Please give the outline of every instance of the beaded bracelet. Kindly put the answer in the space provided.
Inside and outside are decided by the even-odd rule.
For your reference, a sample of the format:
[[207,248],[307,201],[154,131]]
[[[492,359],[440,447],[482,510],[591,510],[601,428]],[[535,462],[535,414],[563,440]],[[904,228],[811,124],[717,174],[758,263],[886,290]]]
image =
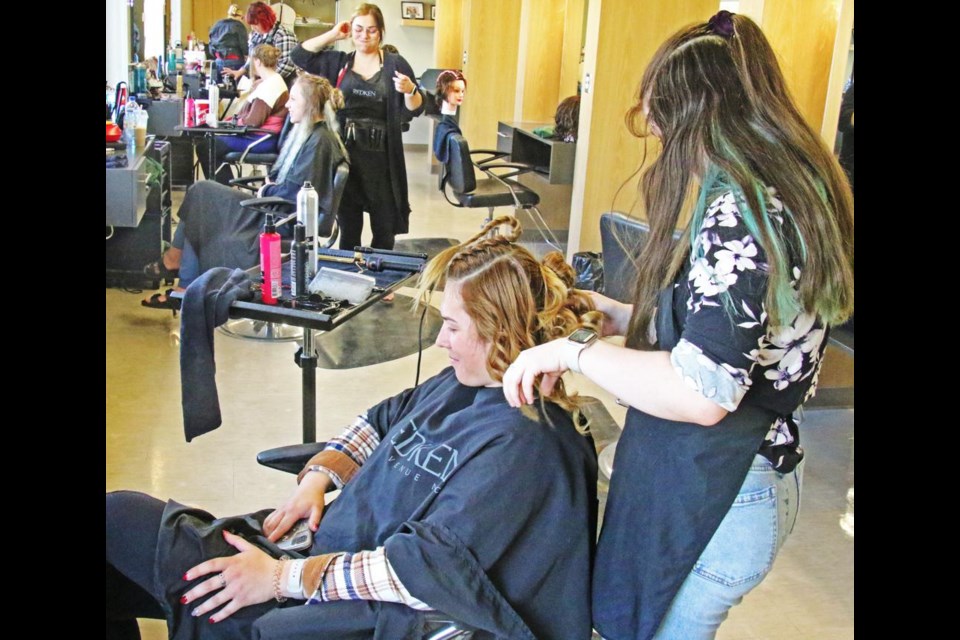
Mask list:
[[282,555],[277,561],[274,572],[273,581],[274,593],[276,601],[280,603],[286,602],[287,598],[283,596],[280,585],[283,563],[290,559],[287,557]]

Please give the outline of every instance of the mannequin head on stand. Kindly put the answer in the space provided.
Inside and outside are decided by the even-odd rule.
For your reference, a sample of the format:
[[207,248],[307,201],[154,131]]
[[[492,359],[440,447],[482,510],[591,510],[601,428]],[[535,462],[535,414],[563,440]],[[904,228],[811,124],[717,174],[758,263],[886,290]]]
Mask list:
[[437,106],[441,111],[442,114],[454,115],[464,99],[467,82],[463,74],[457,70],[444,70],[437,78],[435,98]]

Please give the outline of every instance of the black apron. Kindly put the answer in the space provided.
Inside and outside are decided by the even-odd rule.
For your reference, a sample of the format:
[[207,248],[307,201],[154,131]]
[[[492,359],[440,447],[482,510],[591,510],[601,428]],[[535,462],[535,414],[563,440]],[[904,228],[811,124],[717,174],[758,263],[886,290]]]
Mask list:
[[[718,424],[708,427],[656,418],[630,407],[624,430],[618,443],[604,520],[598,546],[593,578],[593,618],[595,628],[608,640],[653,638],[681,586],[732,505],[759,448],[777,414],[742,402]],[[659,349],[670,351],[679,341],[687,312],[684,300],[674,300],[676,287],[671,286],[660,293],[656,322]]]

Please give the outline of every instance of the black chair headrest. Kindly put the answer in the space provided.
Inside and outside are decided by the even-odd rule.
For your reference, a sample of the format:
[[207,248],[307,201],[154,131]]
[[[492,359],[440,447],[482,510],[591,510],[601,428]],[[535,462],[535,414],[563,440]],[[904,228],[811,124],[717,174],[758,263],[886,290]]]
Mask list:
[[277,140],[277,147],[279,150],[282,146],[287,136],[292,128],[293,124],[290,119],[289,111],[286,116]]
[[463,136],[459,134],[453,134],[448,137],[448,160],[445,166],[446,179],[455,193],[469,193],[474,191],[477,186],[474,168],[470,155],[469,145]]
[[[619,212],[610,212],[600,215],[600,231],[604,270],[604,294],[621,302],[632,303],[637,276],[637,268],[635,263],[649,236],[650,228],[648,223]],[[684,232],[678,230],[672,235],[676,241]]]
[[319,224],[318,235],[324,237],[329,236],[332,232],[333,225],[344,193],[349,174],[350,167],[348,161],[342,161],[337,167],[333,179],[331,205],[331,212],[321,216]]

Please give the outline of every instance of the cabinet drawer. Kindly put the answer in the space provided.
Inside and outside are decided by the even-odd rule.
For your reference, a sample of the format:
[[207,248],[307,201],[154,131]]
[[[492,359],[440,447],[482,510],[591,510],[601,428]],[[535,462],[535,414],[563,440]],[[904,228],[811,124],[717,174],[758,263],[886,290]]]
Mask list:
[[497,143],[497,151],[508,153],[512,153],[514,130],[515,128],[502,122],[498,122]]
[[144,156],[139,155],[134,166],[116,169],[110,168],[106,169],[106,225],[110,225],[122,227],[137,227],[145,212],[147,193],[147,176]]

